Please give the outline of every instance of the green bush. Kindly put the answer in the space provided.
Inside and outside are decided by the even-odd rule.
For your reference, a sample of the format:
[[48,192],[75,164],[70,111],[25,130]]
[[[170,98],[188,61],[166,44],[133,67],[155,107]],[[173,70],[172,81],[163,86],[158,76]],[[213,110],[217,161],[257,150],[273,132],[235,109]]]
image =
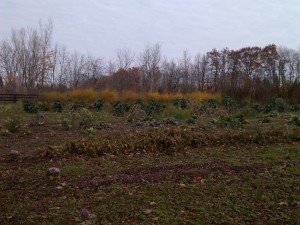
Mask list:
[[232,108],[236,106],[236,101],[230,97],[226,96],[223,98],[223,105],[227,108]]
[[148,102],[145,108],[145,110],[146,114],[150,116],[152,115],[161,113],[165,108],[165,105],[162,104],[156,101],[152,100],[148,101]]
[[89,110],[84,108],[80,110],[76,116],[77,121],[78,119],[79,126],[86,128],[92,127],[95,122],[96,119],[92,112]]
[[124,116],[124,114],[130,110],[130,105],[126,103],[122,102],[118,101],[120,102],[115,103],[113,106],[113,110],[112,110],[114,115],[117,116]]
[[64,130],[68,130],[72,128],[75,124],[75,114],[70,113],[66,113],[65,115],[64,113],[61,119],[61,123]]
[[38,108],[35,102],[31,100],[24,100],[23,103],[23,108],[25,112],[30,113],[36,113],[38,110]]
[[63,103],[59,100],[58,100],[54,102],[53,108],[55,112],[62,112],[63,108]]
[[94,107],[97,111],[101,111],[104,105],[104,101],[102,99],[98,99],[94,105]]
[[292,110],[290,111],[299,112],[300,110],[300,104],[296,105],[298,104],[293,104],[295,105],[291,105],[290,109]]
[[189,101],[186,99],[176,99],[173,101],[173,105],[177,107],[179,107],[183,109],[184,109],[188,108],[189,104]]
[[274,98],[270,99],[267,103],[264,108],[265,113],[268,113],[272,111],[284,112],[286,109],[286,104],[283,99],[277,98]]
[[84,108],[82,109],[75,113],[67,113],[63,114],[61,119],[62,127],[66,130],[68,130],[75,127],[79,127],[88,128],[93,127],[93,126],[96,122],[96,118],[92,111]]
[[217,109],[217,101],[213,99],[209,99],[207,102],[208,107],[212,108],[213,109]]

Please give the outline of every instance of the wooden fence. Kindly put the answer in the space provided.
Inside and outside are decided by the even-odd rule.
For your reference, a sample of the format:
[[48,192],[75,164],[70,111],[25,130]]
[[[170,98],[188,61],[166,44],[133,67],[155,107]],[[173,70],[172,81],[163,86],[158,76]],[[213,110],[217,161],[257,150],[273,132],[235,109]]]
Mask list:
[[38,99],[38,95],[32,94],[0,94],[0,103],[15,103],[20,100],[34,100]]

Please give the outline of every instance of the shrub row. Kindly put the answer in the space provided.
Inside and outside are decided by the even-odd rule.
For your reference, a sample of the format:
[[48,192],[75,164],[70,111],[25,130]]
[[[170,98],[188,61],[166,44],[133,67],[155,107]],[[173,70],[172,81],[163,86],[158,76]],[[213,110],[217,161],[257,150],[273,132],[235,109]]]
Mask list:
[[109,134],[103,134],[97,138],[92,140],[78,140],[70,142],[64,149],[66,152],[80,154],[86,154],[94,156],[100,156],[107,153],[119,154],[120,153],[153,152],[159,152],[168,154],[172,154],[176,152],[181,152],[188,147],[196,148],[207,146],[217,146],[253,144],[270,144],[294,141],[300,141],[300,128],[289,129],[287,126],[272,126],[267,129],[263,128],[247,130],[228,130],[204,132],[200,130],[196,131],[191,129],[175,128],[167,128],[155,129],[145,132],[133,133],[135,132],[123,133],[116,132]]

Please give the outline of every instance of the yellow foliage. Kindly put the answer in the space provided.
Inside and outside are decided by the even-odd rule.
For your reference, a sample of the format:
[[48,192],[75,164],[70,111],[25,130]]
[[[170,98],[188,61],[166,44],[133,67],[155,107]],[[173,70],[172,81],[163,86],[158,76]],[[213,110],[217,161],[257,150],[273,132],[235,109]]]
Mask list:
[[108,101],[113,102],[119,100],[119,97],[117,93],[118,92],[106,90],[105,91],[101,91],[99,94],[99,98],[100,98],[105,101]]
[[169,94],[161,94],[157,92],[151,92],[146,95],[146,100],[153,100],[165,102],[171,101],[175,99],[179,99],[184,97],[183,96],[181,93]]
[[219,102],[221,101],[221,96],[220,94],[204,92],[191,92],[193,93],[189,93],[185,95],[185,98],[190,100],[193,101],[201,102],[206,101],[212,99],[213,99]]
[[93,102],[97,100],[98,96],[94,89],[90,88],[88,89],[80,89],[74,90],[71,92],[70,93],[71,99],[74,101],[76,101],[81,100],[79,101]]
[[53,91],[52,92],[48,92],[44,93],[41,95],[41,99],[46,101],[53,102],[57,100],[63,101],[67,101],[68,99],[68,94],[66,93],[59,92]]
[[134,102],[138,99],[142,99],[144,97],[140,96],[142,95],[135,92],[129,91],[125,91],[125,92],[119,95],[119,100],[120,100],[128,102]]
[[49,101],[61,100],[62,101],[79,101],[77,100],[88,102],[94,102],[100,98],[104,100],[109,102],[120,101],[134,102],[138,99],[146,100],[153,100],[163,102],[168,102],[176,99],[180,99],[184,98],[193,101],[199,102],[206,101],[210,99],[213,99],[217,101],[221,101],[221,94],[216,94],[205,92],[196,92],[184,94],[180,93],[171,93],[173,94],[164,93],[162,94],[157,92],[143,93],[137,93],[129,91],[126,91],[120,94],[114,91],[106,90],[98,92],[91,88],[87,89],[78,89],[73,91],[61,93],[59,92],[49,92],[42,94],[42,99]]

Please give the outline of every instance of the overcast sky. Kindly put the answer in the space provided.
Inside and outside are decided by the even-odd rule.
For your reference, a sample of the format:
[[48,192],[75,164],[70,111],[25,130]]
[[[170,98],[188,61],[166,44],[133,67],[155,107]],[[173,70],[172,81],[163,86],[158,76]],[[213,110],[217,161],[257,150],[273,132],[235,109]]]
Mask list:
[[116,49],[129,48],[136,52],[142,51],[147,44],[161,43],[164,55],[174,58],[180,57],[183,50],[187,50],[192,54],[203,53],[214,48],[220,49],[225,47],[236,48],[252,45],[262,46],[272,43],[298,49],[300,45],[300,0],[0,0],[0,40],[9,37],[12,28],[19,28],[27,26],[36,26],[40,18],[46,21],[51,18],[54,24],[54,41],[65,45],[70,49],[99,56],[108,59],[114,56]]

